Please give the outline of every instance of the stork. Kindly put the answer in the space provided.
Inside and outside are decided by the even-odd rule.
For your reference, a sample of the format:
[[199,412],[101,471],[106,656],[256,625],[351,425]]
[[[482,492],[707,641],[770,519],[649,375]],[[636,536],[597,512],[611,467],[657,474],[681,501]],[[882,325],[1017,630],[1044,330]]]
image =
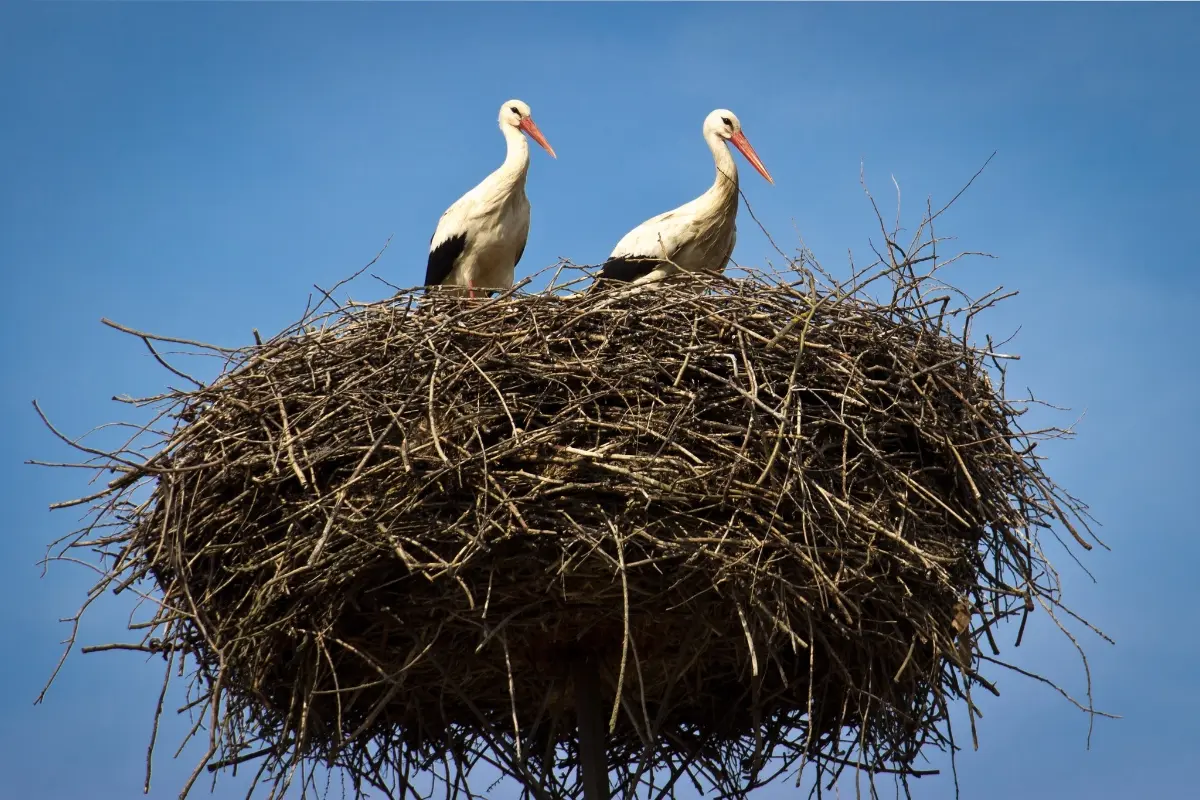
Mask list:
[[554,151],[532,119],[530,106],[516,99],[504,103],[499,112],[498,122],[507,144],[506,158],[501,166],[450,206],[440,218],[430,242],[425,285],[466,287],[469,296],[474,296],[476,287],[488,289],[505,289],[512,286],[516,266],[525,250],[530,220],[530,205],[524,191],[529,164],[529,149],[524,134],[528,134],[554,158]]
[[773,180],[743,133],[737,116],[727,109],[716,109],[706,117],[702,129],[704,138],[712,153],[716,168],[715,182],[706,192],[690,202],[648,220],[626,234],[617,244],[602,268],[600,279],[640,284],[662,279],[680,271],[722,271],[732,255],[736,239],[735,221],[738,205],[738,178],[736,164],[726,142],[732,143],[767,181],[773,184]]

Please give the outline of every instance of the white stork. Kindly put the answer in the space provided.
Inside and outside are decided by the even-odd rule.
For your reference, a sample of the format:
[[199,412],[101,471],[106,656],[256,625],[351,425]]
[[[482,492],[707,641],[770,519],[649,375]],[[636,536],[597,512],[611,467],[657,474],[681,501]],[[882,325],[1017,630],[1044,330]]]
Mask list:
[[661,279],[680,271],[722,271],[732,255],[736,239],[735,221],[738,205],[738,178],[736,164],[725,142],[732,142],[767,181],[773,184],[773,180],[743,133],[737,116],[729,110],[716,109],[707,116],[702,127],[704,139],[711,149],[716,168],[716,177],[712,186],[695,200],[648,220],[632,230],[619,241],[601,269],[601,279],[639,284]]
[[507,144],[506,158],[501,166],[450,206],[441,217],[431,239],[425,281],[426,286],[440,285],[466,287],[469,295],[474,297],[476,286],[488,289],[506,289],[513,285],[515,269],[526,245],[530,219],[530,205],[524,191],[529,164],[529,148],[523,134],[528,134],[554,158],[555,153],[532,119],[530,107],[526,103],[513,99],[501,106],[498,122]]

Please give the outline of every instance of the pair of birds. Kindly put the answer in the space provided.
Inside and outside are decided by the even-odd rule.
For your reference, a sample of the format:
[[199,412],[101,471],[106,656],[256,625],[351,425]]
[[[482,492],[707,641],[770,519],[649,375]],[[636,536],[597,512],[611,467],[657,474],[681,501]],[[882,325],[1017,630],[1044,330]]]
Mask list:
[[[462,287],[469,295],[512,287],[516,266],[525,250],[530,221],[530,206],[524,190],[530,161],[526,134],[556,158],[554,151],[532,118],[529,105],[519,100],[510,100],[501,107],[498,122],[507,144],[507,156],[500,167],[454,203],[442,216],[431,239],[425,285]],[[735,218],[738,206],[738,179],[736,163],[726,143],[734,145],[769,183],[774,182],[742,131],[740,121],[730,110],[718,109],[707,115],[702,129],[717,169],[713,185],[697,199],[650,219],[623,236],[602,267],[601,279],[638,284],[661,279],[680,271],[722,271],[732,255],[736,238]]]

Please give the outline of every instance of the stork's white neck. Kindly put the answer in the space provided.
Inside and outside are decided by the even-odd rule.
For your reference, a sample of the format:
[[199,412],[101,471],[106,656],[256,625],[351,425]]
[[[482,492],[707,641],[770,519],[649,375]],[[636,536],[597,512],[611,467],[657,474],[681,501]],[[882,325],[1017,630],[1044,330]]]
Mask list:
[[524,185],[529,165],[529,149],[527,140],[522,131],[511,125],[500,123],[500,128],[505,138],[507,147],[506,157],[498,172],[499,176],[515,184]]
[[725,140],[714,132],[706,132],[705,139],[711,150],[715,164],[716,172],[714,183],[705,194],[709,196],[714,206],[721,206],[731,200],[735,202],[738,194],[738,176],[736,163]]

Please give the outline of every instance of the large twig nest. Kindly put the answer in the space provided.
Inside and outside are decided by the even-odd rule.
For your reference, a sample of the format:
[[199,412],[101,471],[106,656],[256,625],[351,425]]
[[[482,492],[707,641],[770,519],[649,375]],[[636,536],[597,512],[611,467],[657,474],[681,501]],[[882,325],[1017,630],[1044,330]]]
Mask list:
[[[947,330],[954,309],[916,299],[911,286],[887,303],[750,278],[561,296],[549,293],[417,303],[414,296],[337,309],[257,346],[234,352],[220,379],[160,399],[177,422],[158,449],[101,499],[100,517],[119,528],[104,544],[116,557],[110,581],[150,580],[163,601],[148,649],[194,665],[199,705],[216,720],[209,766],[259,759],[278,789],[298,761],[326,760],[399,797],[415,771],[442,759],[452,782],[483,752],[541,797],[570,794],[573,779],[553,770],[573,753],[572,664],[597,670],[612,725],[608,759],[629,789],[646,766],[689,769],[724,791],[742,791],[767,779],[778,759],[910,773],[922,747],[947,745],[949,706],[985,681],[976,641],[999,619],[1059,600],[1034,536],[1038,528],[1071,521],[1077,508],[1044,475],[989,369],[990,356]],[[150,480],[150,499],[124,502]]]

